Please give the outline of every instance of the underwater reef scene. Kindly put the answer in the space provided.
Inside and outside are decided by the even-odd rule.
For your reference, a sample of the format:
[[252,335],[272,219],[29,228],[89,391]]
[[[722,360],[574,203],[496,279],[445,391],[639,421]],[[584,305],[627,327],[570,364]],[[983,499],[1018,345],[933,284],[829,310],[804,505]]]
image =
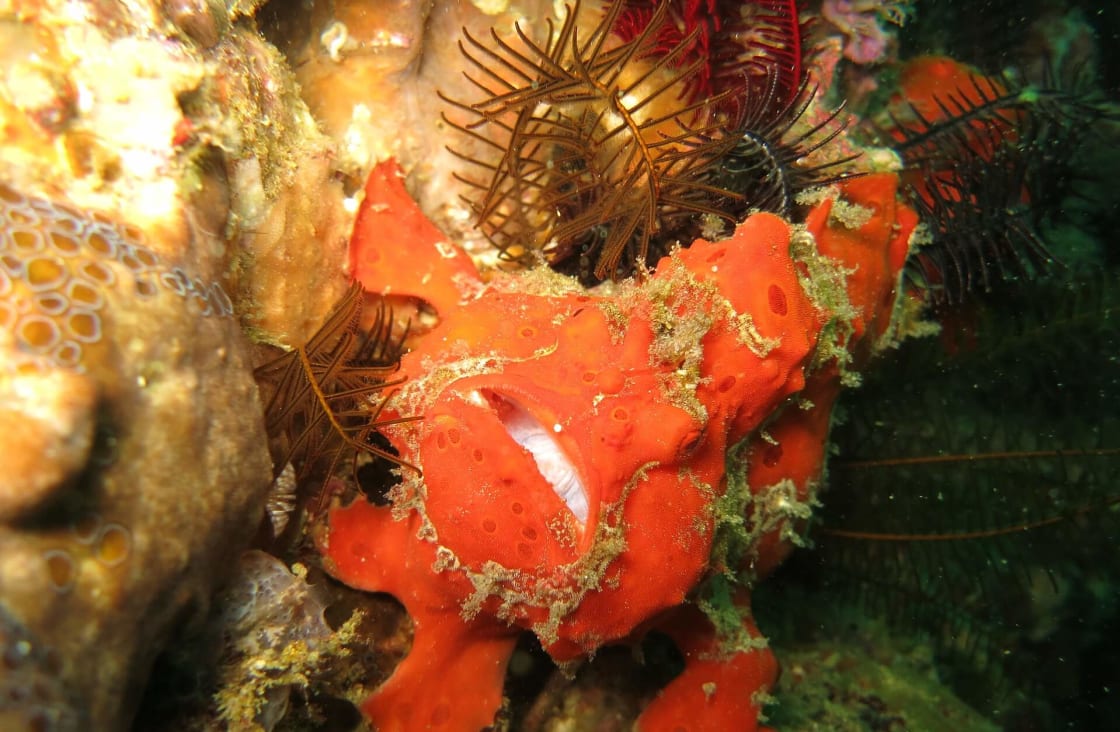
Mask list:
[[0,0],[0,731],[377,730],[384,732],[1097,730],[1120,718],[1120,533],[1120,194],[1120,5],[1078,0],[400,0]]

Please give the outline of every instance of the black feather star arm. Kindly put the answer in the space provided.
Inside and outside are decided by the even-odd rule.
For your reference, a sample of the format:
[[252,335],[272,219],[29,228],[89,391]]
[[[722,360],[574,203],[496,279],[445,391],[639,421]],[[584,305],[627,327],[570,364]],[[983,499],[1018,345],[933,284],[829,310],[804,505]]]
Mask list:
[[[363,294],[361,286],[354,282],[323,325],[308,342],[260,366],[254,373],[265,397],[265,426],[270,437],[282,444],[274,469],[278,477],[288,463],[294,465],[298,481],[320,474],[326,480],[346,454],[364,453],[413,468],[393,453],[378,446],[374,440],[378,429],[410,418],[384,419],[381,415],[385,402],[383,392],[402,382],[392,377],[398,367],[404,338],[393,334],[391,310],[382,304],[375,313],[371,328],[361,329]],[[323,497],[320,493],[316,511],[321,510]]]
[[482,152],[468,154],[451,149],[476,172],[459,178],[476,192],[468,198],[482,231],[506,259],[529,261],[540,254],[553,266],[578,273],[585,281],[616,279],[642,269],[675,243],[681,222],[707,214],[730,219],[710,201],[735,196],[712,183],[713,166],[735,143],[711,118],[710,109],[719,97],[686,103],[680,97],[704,60],[677,68],[677,56],[689,43],[656,55],[657,28],[666,21],[666,4],[660,4],[643,32],[623,43],[610,34],[624,5],[616,3],[590,26],[577,1],[558,30],[549,23],[546,43],[535,43],[520,26],[508,41],[492,31],[487,43],[468,34],[460,47],[474,71],[467,76],[485,97],[476,103],[445,100],[472,121],[449,121]]
[[[908,263],[908,274],[931,293],[935,301],[951,304],[959,301],[969,292],[991,290],[996,283],[1013,277],[1033,277],[1051,269],[1057,263],[1037,227],[1032,202],[1032,173],[1038,170],[1041,155],[1050,142],[1033,136],[1021,140],[992,139],[986,134],[980,137],[991,150],[987,157],[965,152],[948,168],[936,162],[927,162],[920,169],[924,185],[909,188],[909,196],[920,216],[930,229],[931,242],[919,250]],[[999,138],[999,134],[994,127],[987,129],[992,137]],[[962,141],[961,150],[968,149]]]
[[930,231],[930,241],[912,257],[907,271],[938,305],[954,305],[976,291],[987,292],[1003,280],[1042,275],[1060,265],[1042,233],[1045,220],[1058,216],[1076,181],[1070,163],[1097,121],[1116,118],[1116,111],[1096,92],[1077,80],[1059,85],[1049,74],[1045,84],[1034,86],[1018,84],[1009,76],[989,77],[974,73],[963,87],[933,98],[936,115],[906,104],[889,112],[890,133],[905,167],[904,189]]
[[807,162],[811,156],[845,131],[847,124],[843,117],[843,103],[818,123],[806,129],[796,129],[815,98],[817,90],[803,83],[793,98],[784,104],[779,101],[784,93],[776,75],[772,73],[768,84],[759,96],[746,98],[747,107],[739,126],[735,145],[721,162],[718,181],[721,186],[738,194],[738,200],[727,202],[739,220],[752,211],[764,211],[790,217],[799,194],[809,189],[834,183],[861,175],[848,169],[848,165],[857,159],[858,155],[819,162]]

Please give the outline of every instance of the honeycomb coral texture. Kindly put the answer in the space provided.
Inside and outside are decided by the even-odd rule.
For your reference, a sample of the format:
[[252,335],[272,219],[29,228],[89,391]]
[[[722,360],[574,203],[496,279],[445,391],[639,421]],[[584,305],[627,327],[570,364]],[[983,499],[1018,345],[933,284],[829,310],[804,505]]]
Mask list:
[[83,349],[101,340],[106,288],[131,287],[139,299],[153,298],[161,287],[189,300],[199,316],[232,315],[232,302],[217,283],[208,284],[177,267],[164,267],[157,254],[142,244],[142,233],[133,226],[118,224],[102,216],[81,212],[64,204],[27,196],[0,182],[0,328],[12,334],[17,351],[33,362],[83,370]]

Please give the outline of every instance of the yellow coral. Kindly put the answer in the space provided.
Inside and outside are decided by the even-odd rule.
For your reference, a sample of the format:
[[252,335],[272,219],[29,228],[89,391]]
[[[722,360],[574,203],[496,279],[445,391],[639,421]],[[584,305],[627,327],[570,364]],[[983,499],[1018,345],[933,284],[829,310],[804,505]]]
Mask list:
[[142,244],[142,233],[133,226],[118,224],[103,217],[85,214],[63,204],[27,196],[0,182],[0,330],[9,333],[22,361],[83,371],[86,367],[85,354],[101,342],[106,289],[130,287],[138,298],[147,300],[163,289],[188,299],[199,316],[232,315],[232,303],[221,287],[190,276],[182,268],[165,266],[154,252]]

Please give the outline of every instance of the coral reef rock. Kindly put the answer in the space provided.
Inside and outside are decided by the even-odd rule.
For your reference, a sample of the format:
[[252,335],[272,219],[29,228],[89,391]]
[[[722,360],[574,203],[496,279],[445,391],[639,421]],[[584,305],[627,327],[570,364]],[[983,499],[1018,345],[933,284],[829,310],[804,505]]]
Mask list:
[[346,242],[351,221],[332,168],[333,144],[319,132],[280,56],[255,28],[252,3],[179,1],[118,3],[46,1],[0,5],[0,428],[4,436],[0,472],[0,730],[111,730],[127,728],[154,659],[174,631],[205,614],[214,590],[262,520],[270,465],[245,328],[265,341],[296,343],[314,331],[345,287]]
[[0,186],[3,231],[0,235],[0,423],[11,441],[0,459],[0,651],[4,661],[5,710],[0,712],[2,729],[119,729],[126,724],[153,658],[174,625],[204,611],[224,557],[259,524],[269,472],[256,391],[250,376],[245,346],[228,297],[220,288],[161,258],[137,239],[137,232],[57,203],[24,195]]

